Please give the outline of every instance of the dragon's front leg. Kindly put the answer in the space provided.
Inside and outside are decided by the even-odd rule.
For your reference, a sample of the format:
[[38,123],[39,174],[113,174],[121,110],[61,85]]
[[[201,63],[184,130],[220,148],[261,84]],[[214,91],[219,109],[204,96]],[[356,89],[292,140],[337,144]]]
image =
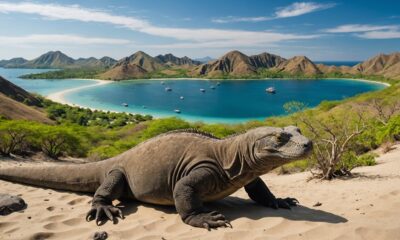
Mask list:
[[124,218],[121,210],[111,204],[114,199],[118,199],[123,196],[125,190],[128,185],[124,174],[121,170],[115,169],[110,171],[101,185],[96,191],[92,201],[92,206],[91,210],[87,213],[86,217],[87,221],[96,220],[96,224],[100,226],[100,224],[104,218],[108,218],[110,221],[114,221],[114,218],[119,217],[122,219]]

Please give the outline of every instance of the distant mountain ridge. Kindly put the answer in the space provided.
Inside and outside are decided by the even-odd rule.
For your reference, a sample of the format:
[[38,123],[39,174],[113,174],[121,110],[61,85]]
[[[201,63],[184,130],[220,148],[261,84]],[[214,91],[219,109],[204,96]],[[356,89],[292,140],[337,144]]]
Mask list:
[[0,67],[9,68],[14,68],[24,64],[29,61],[23,58],[13,58],[9,60],[0,60]]
[[17,58],[0,61],[0,67],[60,68],[63,69],[86,68],[101,69],[100,73],[97,72],[93,77],[111,80],[120,80],[141,78],[164,77],[189,77],[210,78],[231,77],[235,78],[258,77],[303,77],[332,76],[336,77],[345,76],[353,76],[376,75],[391,79],[400,79],[400,52],[396,52],[391,54],[380,54],[354,66],[344,66],[317,64],[305,56],[296,56],[289,59],[276,55],[265,52],[257,55],[253,55],[249,56],[239,51],[234,50],[227,53],[218,59],[204,63],[185,57],[179,58],[172,54],[158,55],[154,58],[141,50],[127,57],[125,57],[117,61],[109,57],[104,57],[100,59],[92,58],[80,58],[76,60],[71,58],[59,51],[54,51],[46,53],[35,59],[28,61],[22,58]]
[[68,56],[60,51],[50,51],[36,58],[29,61],[23,58],[15,58],[8,60],[0,60],[0,67],[11,68],[58,68],[62,69],[67,68],[108,68],[114,65],[117,61],[109,57],[105,57],[98,59],[93,57],[87,58],[80,58],[76,60]]

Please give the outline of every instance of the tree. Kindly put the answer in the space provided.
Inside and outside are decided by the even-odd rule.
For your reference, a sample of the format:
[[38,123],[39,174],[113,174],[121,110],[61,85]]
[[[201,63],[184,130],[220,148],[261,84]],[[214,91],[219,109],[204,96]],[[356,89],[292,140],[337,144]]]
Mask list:
[[306,111],[299,111],[304,109],[305,105],[297,102],[293,102],[285,105],[285,109],[289,112],[298,112],[298,113],[293,116],[297,124],[305,127],[309,136],[313,142],[314,149],[313,152],[313,160],[315,161],[315,165],[319,171],[317,173],[313,172],[314,176],[329,180],[339,175],[350,174],[351,169],[347,169],[343,163],[343,156],[350,152],[349,146],[356,136],[360,135],[366,128],[363,116],[359,111],[355,113],[356,116],[352,115],[353,112],[349,109],[343,114],[336,113],[335,115],[329,114],[326,116],[317,118],[313,116]]
[[71,152],[75,149],[79,148],[80,141],[79,137],[77,137],[75,133],[65,126],[42,126],[38,129],[37,134],[38,141],[43,152],[50,157],[56,159],[65,153]]
[[390,101],[380,98],[374,98],[366,103],[366,105],[373,109],[376,115],[378,120],[384,125],[387,125],[389,121],[392,117],[400,112],[400,100]]
[[27,122],[23,121],[3,121],[0,126],[0,154],[8,156],[13,153],[17,151],[23,151],[25,146],[28,145],[27,139],[31,131],[30,126]]

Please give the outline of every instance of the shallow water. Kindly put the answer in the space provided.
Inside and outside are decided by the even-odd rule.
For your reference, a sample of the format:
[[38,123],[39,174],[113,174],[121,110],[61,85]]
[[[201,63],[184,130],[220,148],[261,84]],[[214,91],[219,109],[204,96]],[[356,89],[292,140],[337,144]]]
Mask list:
[[[257,119],[261,120],[267,117],[285,114],[283,105],[290,101],[301,101],[312,107],[317,105],[324,100],[338,100],[353,96],[357,94],[384,88],[383,84],[359,81],[335,79],[327,80],[239,80],[231,81],[223,80],[219,81],[215,80],[142,80],[115,82],[108,84],[69,93],[65,97],[66,101],[82,106],[114,111],[122,111],[135,113],[150,114],[156,117],[177,116],[193,121],[197,121],[234,123]],[[17,78],[19,69],[0,69],[0,75],[8,71],[8,79],[27,90],[46,95],[65,89],[93,84],[91,80],[24,80]],[[276,94],[265,93],[265,89],[272,86],[277,90]],[[181,114],[174,113],[174,109],[179,109]],[[170,87],[173,91],[165,91],[165,87]],[[121,103],[127,103],[129,107],[123,107]],[[33,71],[24,69],[25,72]],[[199,89],[205,89],[204,93]],[[212,85],[216,89],[211,89]],[[184,99],[180,99],[182,95]]]

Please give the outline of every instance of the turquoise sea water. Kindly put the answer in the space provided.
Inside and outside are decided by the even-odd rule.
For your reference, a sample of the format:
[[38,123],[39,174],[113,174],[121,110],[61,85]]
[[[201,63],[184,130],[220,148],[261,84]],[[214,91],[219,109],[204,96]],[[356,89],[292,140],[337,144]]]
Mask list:
[[0,68],[0,76],[1,76],[17,85],[30,92],[37,93],[41,95],[46,96],[52,93],[58,92],[66,89],[93,84],[93,81],[87,80],[28,80],[17,78],[22,75],[33,73],[38,73],[51,71],[55,69],[10,69]]
[[[135,113],[150,114],[156,117],[177,116],[193,121],[197,121],[234,123],[257,119],[263,119],[272,116],[285,114],[283,105],[290,101],[301,101],[312,107],[317,105],[324,100],[338,100],[353,96],[360,93],[382,89],[385,85],[360,81],[333,79],[328,80],[236,80],[232,81],[202,80],[142,80],[115,82],[105,85],[85,89],[69,93],[64,97],[68,101],[78,105],[105,110],[130,112]],[[94,84],[89,80],[23,80],[18,78],[22,71],[30,73],[34,70],[8,69],[0,69],[0,74],[29,91],[33,91],[45,95],[70,88]],[[265,89],[272,86],[277,90],[276,94],[265,93]],[[181,114],[174,113],[174,109],[179,109]],[[121,103],[127,103],[129,107],[123,107]],[[173,91],[164,91],[167,86]],[[205,88],[205,93],[199,90]],[[184,99],[180,99],[182,95]]]

